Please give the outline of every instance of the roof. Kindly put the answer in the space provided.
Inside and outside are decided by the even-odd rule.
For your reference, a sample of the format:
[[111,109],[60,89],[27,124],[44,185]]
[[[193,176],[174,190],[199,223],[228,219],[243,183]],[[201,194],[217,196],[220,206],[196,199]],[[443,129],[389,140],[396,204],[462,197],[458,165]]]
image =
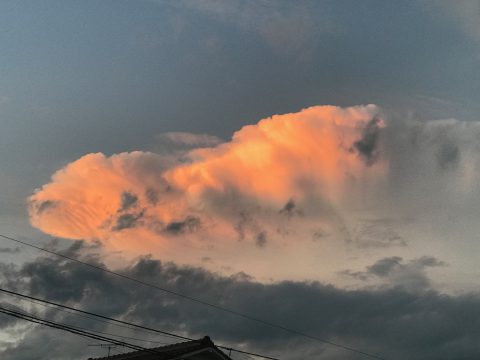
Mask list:
[[220,350],[207,335],[204,338],[155,348],[151,348],[147,351],[145,350],[135,351],[123,354],[113,355],[109,357],[89,358],[89,360],[148,360],[171,360],[180,358],[185,359],[191,357],[193,360],[197,358],[202,359],[229,360],[233,360]]

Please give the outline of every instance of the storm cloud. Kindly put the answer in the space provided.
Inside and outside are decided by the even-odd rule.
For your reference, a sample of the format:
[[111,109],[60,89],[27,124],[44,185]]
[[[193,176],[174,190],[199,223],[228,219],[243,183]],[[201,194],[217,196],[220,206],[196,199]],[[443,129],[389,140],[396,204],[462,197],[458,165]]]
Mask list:
[[[222,272],[227,267],[241,271],[245,266],[257,275],[279,279],[314,279],[331,274],[352,266],[348,258],[356,258],[352,271],[359,271],[379,257],[400,256],[408,258],[416,247],[422,252],[428,247],[435,249],[435,255],[451,263],[450,271],[460,271],[461,262],[450,249],[457,231],[473,239],[476,235],[476,221],[472,215],[479,212],[480,194],[480,123],[454,120],[408,121],[389,116],[373,105],[343,108],[331,106],[316,106],[293,113],[273,116],[242,128],[228,141],[219,143],[205,135],[171,134],[166,138],[193,146],[190,150],[172,154],[138,151],[107,156],[101,153],[87,154],[55,173],[50,182],[37,189],[28,200],[31,223],[45,233],[65,238],[101,241],[107,248],[135,256],[147,253],[160,254],[171,260],[201,266],[198,259],[215,253],[216,260],[208,269]],[[276,265],[293,257],[300,260],[291,270]],[[193,247],[200,253],[194,255],[184,249]],[[338,259],[336,265],[329,261],[333,255]],[[266,250],[276,256],[266,258]],[[324,264],[319,271],[315,263]]]
[[[325,339],[352,346],[392,359],[442,359],[477,358],[480,353],[479,340],[480,322],[476,320],[480,305],[480,295],[473,293],[462,295],[446,295],[433,290],[427,281],[423,289],[406,288],[399,284],[389,286],[349,290],[317,282],[301,282],[285,281],[263,284],[244,274],[221,276],[199,268],[179,266],[173,263],[145,257],[116,270],[125,275],[234,310]],[[304,359],[307,355],[327,359],[360,359],[364,357],[325,344],[314,342],[284,331],[266,326],[145,287],[63,260],[41,257],[19,266],[10,266],[10,271],[2,275],[1,286],[46,299],[81,307],[86,310],[169,331],[182,333],[194,337],[210,334],[216,343],[231,344],[285,359]],[[85,358],[93,350],[71,335],[58,336],[58,331],[33,326],[14,344],[4,346],[2,359],[48,359],[60,357],[70,360]],[[171,342],[175,340],[135,332],[82,318],[50,308],[38,307],[38,311],[43,316],[90,329],[162,342]],[[367,270],[374,275],[387,276],[398,266],[422,268],[442,264],[429,256],[406,262],[394,258],[381,260]],[[105,266],[97,255],[84,255],[81,246],[72,251],[78,256],[99,266]],[[1,315],[4,330],[8,332],[21,323],[10,320]],[[26,304],[13,298],[2,295],[3,304],[14,304],[24,309]],[[43,341],[52,344],[48,348],[37,346]]]

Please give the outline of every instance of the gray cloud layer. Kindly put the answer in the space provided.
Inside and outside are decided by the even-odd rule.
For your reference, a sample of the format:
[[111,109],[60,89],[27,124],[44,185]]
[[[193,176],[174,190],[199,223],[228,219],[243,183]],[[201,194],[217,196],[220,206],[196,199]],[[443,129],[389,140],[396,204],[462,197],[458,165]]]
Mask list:
[[[149,258],[142,258],[133,265],[120,269],[121,273],[182,293],[329,340],[358,347],[391,359],[471,359],[480,356],[478,314],[480,307],[480,297],[477,293],[458,296],[445,295],[431,289],[426,281],[421,288],[405,288],[402,284],[384,288],[347,290],[316,282],[295,282],[287,281],[262,285],[243,273],[227,278],[198,268],[182,267]],[[262,352],[285,359],[301,359],[320,356],[324,359],[361,359],[361,357],[275,329],[155,291],[67,261],[40,257],[19,267],[2,264],[1,286],[51,300],[81,307],[86,310],[128,320],[161,329],[180,332],[196,337],[208,334],[218,343],[243,344],[249,349]],[[76,338],[41,328],[32,328],[17,342],[4,348],[2,359],[84,359],[92,350]],[[368,268],[367,275],[389,276],[396,272],[406,272],[444,264],[433,258],[425,257],[405,263],[399,258],[382,259]],[[47,317],[95,330],[148,339],[152,338],[144,334],[134,333],[68,314],[39,308]],[[0,321],[2,330],[7,334],[20,324],[2,316]],[[72,256],[83,251],[81,243],[77,242],[67,252]],[[86,259],[99,265],[104,265],[96,255],[89,255]],[[3,296],[2,303],[24,304],[14,299]]]

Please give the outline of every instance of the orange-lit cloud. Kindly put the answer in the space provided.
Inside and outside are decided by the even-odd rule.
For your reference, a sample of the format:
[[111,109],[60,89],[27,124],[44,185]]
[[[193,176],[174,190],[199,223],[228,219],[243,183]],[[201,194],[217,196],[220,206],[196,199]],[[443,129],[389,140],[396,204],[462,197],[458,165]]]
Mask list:
[[387,165],[381,155],[380,129],[384,126],[374,105],[345,108],[330,106],[316,106],[291,114],[277,115],[241,129],[228,142],[192,150],[176,158],[155,153],[143,152],[121,153],[108,157],[100,153],[86,155],[53,174],[51,182],[41,187],[29,198],[31,222],[34,226],[51,235],[75,239],[99,240],[109,247],[124,249],[147,249],[154,245],[167,251],[183,242],[224,242],[242,240],[264,247],[269,242],[295,231],[295,223],[302,224],[302,232],[318,237],[321,232],[337,231],[339,226],[337,211],[346,204],[350,206],[363,199],[363,194],[382,180]]

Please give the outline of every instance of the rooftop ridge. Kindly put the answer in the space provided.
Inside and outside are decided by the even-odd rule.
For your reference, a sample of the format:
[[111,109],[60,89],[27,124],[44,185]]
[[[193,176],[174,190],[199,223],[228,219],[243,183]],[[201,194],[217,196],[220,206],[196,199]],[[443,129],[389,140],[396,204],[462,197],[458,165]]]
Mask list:
[[[213,342],[209,336],[204,336],[203,338],[184,342],[176,343],[144,350],[139,350],[126,353],[113,355],[105,357],[89,358],[87,360],[104,360],[127,359],[133,359],[147,357],[151,358],[168,360],[192,352],[199,351],[210,348],[225,357],[225,359],[230,359],[227,355],[220,350]],[[151,352],[158,352],[158,354]]]

